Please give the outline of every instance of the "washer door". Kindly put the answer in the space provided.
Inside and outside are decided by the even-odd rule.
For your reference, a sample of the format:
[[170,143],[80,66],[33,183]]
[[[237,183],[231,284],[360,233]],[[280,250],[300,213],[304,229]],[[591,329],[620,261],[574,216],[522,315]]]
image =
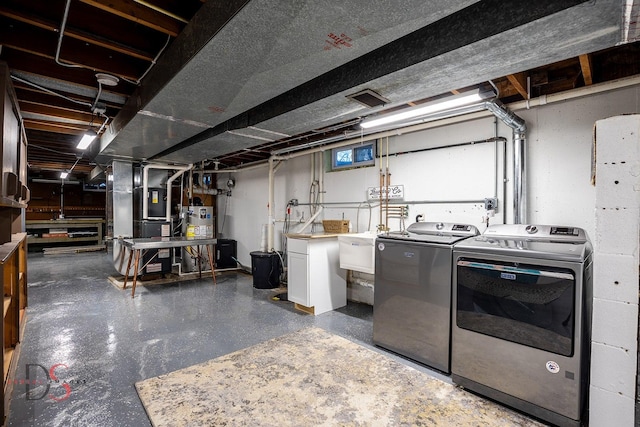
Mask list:
[[573,356],[575,312],[574,314],[575,275],[572,270],[506,262],[498,262],[466,258],[460,258],[457,263],[457,282],[456,325],[461,328],[566,356]]

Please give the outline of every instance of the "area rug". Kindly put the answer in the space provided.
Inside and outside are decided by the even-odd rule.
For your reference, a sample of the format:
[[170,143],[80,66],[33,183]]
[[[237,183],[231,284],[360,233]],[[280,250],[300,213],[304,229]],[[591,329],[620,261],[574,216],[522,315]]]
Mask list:
[[136,388],[153,426],[338,426],[543,426],[538,422],[395,361],[384,355],[313,326],[197,365],[136,383]]

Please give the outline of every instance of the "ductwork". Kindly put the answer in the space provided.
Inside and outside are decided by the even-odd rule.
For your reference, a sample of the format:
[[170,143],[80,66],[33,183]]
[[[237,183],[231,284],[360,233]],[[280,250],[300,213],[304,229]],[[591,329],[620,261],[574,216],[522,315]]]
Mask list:
[[514,151],[513,155],[514,173],[514,180],[513,197],[514,203],[513,207],[514,211],[514,224],[521,224],[526,223],[527,218],[526,213],[526,199],[527,195],[526,180],[526,125],[523,119],[518,116],[507,108],[498,100],[485,103],[485,108],[490,111],[505,124],[513,129]]
[[[235,0],[221,11],[219,2],[207,2],[181,35],[169,48],[103,137],[96,158],[98,162],[115,157],[144,161],[155,160],[167,163],[195,163],[253,147],[261,140],[279,139],[276,135],[299,135],[379,111],[380,106],[369,110],[347,97],[370,87],[392,102],[383,108],[397,107],[407,102],[439,95],[452,89],[477,85],[479,76],[505,75],[612,46],[620,41],[620,18],[623,7],[616,3],[579,0],[566,2],[478,1],[465,0],[425,2],[412,1],[402,9],[389,8],[388,4],[351,0],[338,4],[326,0],[293,2],[258,0]],[[337,28],[344,28],[345,37],[352,38],[348,46],[331,44]]]

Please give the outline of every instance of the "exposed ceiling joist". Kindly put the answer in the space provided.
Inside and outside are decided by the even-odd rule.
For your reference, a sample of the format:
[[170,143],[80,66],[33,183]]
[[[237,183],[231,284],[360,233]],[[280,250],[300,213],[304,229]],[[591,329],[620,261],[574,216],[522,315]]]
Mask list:
[[[115,135],[127,127],[110,156],[139,161],[177,145],[202,132],[210,138],[157,160],[178,162],[191,157],[231,167],[263,161],[274,151],[336,138],[354,132],[361,117],[421,104],[449,93],[457,94],[491,81],[497,86],[499,99],[506,103],[640,74],[640,45],[617,43],[615,26],[626,7],[623,1],[597,2],[581,0],[527,2],[523,0],[435,0],[428,2],[407,0],[391,14],[393,2],[383,5],[362,0],[345,0],[338,5],[330,0],[207,0],[78,0],[71,1],[59,58],[91,69],[63,67],[54,61],[59,33],[67,0],[3,0],[0,9],[0,60],[8,62],[12,75],[35,83],[38,87],[14,80],[30,145],[34,143],[33,156],[27,157],[32,170],[45,163],[51,170],[67,170],[73,165],[79,135],[92,123],[100,126],[106,118],[90,114],[98,92],[96,71],[127,78],[113,87],[103,86],[99,97]],[[369,88],[389,99],[391,103],[363,110],[345,96]],[[214,47],[206,60],[202,60],[201,47],[211,42]],[[177,74],[188,67],[195,72],[179,80]],[[513,63],[492,73],[493,64]],[[489,28],[469,22],[497,22]],[[605,37],[607,42],[588,45],[589,41]],[[433,70],[419,65],[428,61],[435,63]],[[553,53],[558,44],[563,45],[563,55]],[[172,89],[161,98],[155,95],[168,87]],[[291,98],[284,99],[278,94],[291,90]],[[344,35],[347,44],[334,44]],[[132,119],[138,122],[134,127],[126,126]],[[323,73],[332,78],[316,80]],[[250,128],[255,122],[261,131]]]
[[525,100],[529,98],[529,95],[527,89],[527,75],[523,72],[519,72],[521,73],[507,75],[507,78],[511,84],[522,97]]
[[588,54],[579,55],[579,59],[583,77],[584,79],[585,85],[593,85],[592,69],[592,65],[591,56]]
[[79,0],[82,2],[110,13],[153,29],[174,37],[178,35],[182,28],[181,23],[175,19],[130,0]]
[[[65,29],[65,37],[76,39],[92,45],[98,46],[145,61],[152,61],[154,57],[151,53],[145,52],[122,44],[106,38],[91,34],[87,32],[71,28],[67,26]],[[32,16],[4,7],[0,6],[0,15],[35,27],[44,30],[55,33],[51,35],[57,37],[60,23]]]

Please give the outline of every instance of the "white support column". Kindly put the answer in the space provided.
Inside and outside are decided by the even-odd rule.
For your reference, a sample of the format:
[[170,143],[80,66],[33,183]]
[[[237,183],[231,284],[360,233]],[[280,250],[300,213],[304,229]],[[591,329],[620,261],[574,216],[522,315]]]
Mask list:
[[590,423],[591,427],[633,426],[635,417],[636,374],[638,362],[638,325],[640,206],[640,115],[624,115],[596,121],[595,159],[596,171],[596,232],[594,248],[594,287],[590,403]]

